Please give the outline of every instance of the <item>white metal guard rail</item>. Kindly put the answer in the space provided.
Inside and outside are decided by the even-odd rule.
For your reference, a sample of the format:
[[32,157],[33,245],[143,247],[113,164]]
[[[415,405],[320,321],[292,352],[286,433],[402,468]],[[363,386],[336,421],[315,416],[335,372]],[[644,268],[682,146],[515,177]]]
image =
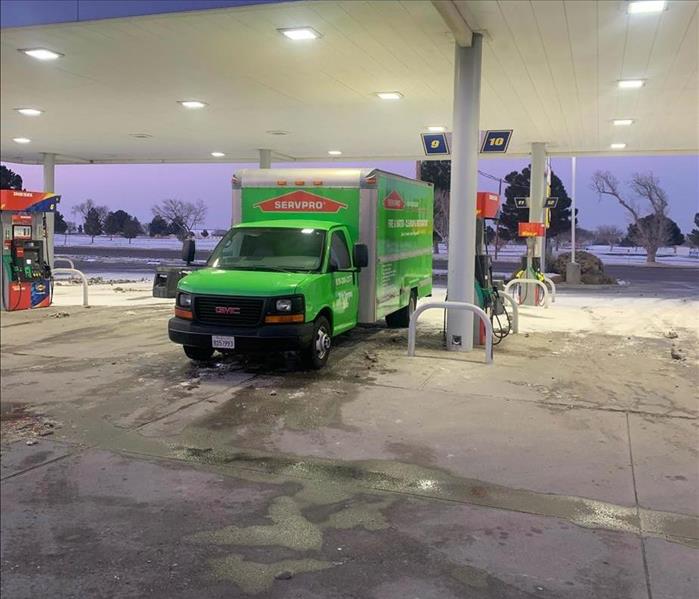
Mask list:
[[512,295],[509,290],[513,286],[518,284],[531,283],[535,284],[543,290],[544,296],[543,306],[548,309],[550,302],[550,294],[548,288],[544,283],[537,279],[513,279],[506,284],[504,289],[505,293]]
[[431,309],[449,309],[464,310],[472,312],[480,318],[484,325],[485,329],[485,363],[490,364],[493,360],[493,330],[492,325],[486,313],[479,307],[470,303],[451,301],[446,301],[442,302],[430,302],[423,304],[416,309],[410,319],[408,334],[408,356],[415,356],[416,330],[417,320],[424,311]]
[[555,303],[556,299],[556,286],[553,280],[545,275],[544,276],[544,282],[551,286],[551,303]]
[[76,275],[81,278],[82,282],[83,290],[83,307],[88,307],[88,283],[87,279],[84,274],[80,271],[76,269],[72,268],[54,268],[52,272],[54,275],[61,274]]
[[513,334],[519,334],[519,307],[517,303],[511,295],[503,291],[499,291],[498,295],[508,301],[512,308],[513,315],[512,318],[512,330]]
[[74,262],[70,259],[66,257],[58,256],[54,256],[54,263],[59,260],[68,263],[71,269],[75,269],[75,267]]

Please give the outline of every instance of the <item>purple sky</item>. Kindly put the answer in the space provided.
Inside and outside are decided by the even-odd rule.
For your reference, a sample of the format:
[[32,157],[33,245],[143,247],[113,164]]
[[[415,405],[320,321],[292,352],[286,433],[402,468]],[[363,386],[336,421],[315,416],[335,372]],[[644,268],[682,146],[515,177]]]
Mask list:
[[[152,220],[151,206],[166,197],[193,201],[201,198],[210,206],[205,227],[225,229],[230,221],[230,178],[237,169],[257,166],[225,163],[210,164],[104,165],[68,165],[56,167],[56,191],[62,195],[60,211],[72,221],[71,207],[89,198],[114,210],[121,208],[135,215],[144,223]],[[677,156],[577,158],[577,201],[581,227],[594,228],[602,224],[615,224],[625,229],[628,223],[624,210],[609,199],[598,200],[597,195],[589,187],[592,173],[599,169],[609,170],[622,181],[627,181],[634,172],[652,171],[660,180],[670,199],[670,215],[685,233],[691,229],[695,212],[699,212],[699,156]],[[384,161],[378,162],[315,164],[309,163],[279,164],[280,167],[345,166],[379,167],[389,171],[410,176],[415,175],[415,162]],[[480,161],[480,170],[502,177],[513,170],[519,170],[528,164],[527,159],[489,159]],[[42,166],[5,163],[8,167],[21,175],[27,190],[42,190]],[[571,190],[570,158],[553,158],[553,170],[562,180],[570,196]],[[497,182],[480,177],[479,190],[497,191]]]

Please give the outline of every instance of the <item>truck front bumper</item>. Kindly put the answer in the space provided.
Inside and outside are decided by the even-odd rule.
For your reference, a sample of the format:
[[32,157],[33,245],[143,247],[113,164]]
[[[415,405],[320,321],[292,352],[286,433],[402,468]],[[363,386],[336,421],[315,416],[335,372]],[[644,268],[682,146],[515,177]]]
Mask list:
[[235,338],[235,352],[278,351],[290,351],[302,349],[310,345],[313,335],[313,323],[269,325],[254,327],[226,327],[203,324],[173,316],[168,322],[168,331],[170,340],[178,344],[196,347],[207,348],[212,348],[211,339],[212,335],[231,336]]

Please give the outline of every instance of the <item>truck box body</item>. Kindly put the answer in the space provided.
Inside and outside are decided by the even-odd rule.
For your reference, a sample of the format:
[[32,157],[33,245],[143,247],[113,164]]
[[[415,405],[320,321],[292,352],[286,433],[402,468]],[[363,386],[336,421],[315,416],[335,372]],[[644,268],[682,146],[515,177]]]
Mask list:
[[432,290],[433,206],[433,189],[431,184],[413,180],[379,170],[342,168],[338,169],[269,169],[240,171],[233,179],[233,224],[246,224],[260,221],[279,220],[299,221],[304,219],[341,224],[348,228],[352,243],[365,243],[369,251],[369,266],[361,271],[359,278],[359,299],[358,322],[371,323],[406,306],[414,289],[418,298],[430,295]]

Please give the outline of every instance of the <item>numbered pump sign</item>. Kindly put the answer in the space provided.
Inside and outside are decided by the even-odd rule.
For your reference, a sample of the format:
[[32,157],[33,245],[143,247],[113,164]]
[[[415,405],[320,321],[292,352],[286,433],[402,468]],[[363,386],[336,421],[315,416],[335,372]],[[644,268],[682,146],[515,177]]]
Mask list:
[[482,153],[505,153],[509,145],[513,130],[487,130],[484,135],[480,151]]

